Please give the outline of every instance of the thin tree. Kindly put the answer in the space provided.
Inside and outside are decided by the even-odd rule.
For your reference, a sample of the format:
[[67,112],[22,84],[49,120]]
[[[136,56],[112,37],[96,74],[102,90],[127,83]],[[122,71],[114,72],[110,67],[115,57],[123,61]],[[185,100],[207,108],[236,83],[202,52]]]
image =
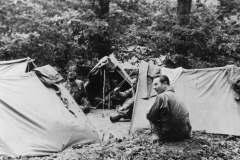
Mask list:
[[110,0],[99,0],[99,5],[100,9],[99,14],[99,18],[103,18],[104,16],[105,15],[109,13],[109,6]]
[[189,23],[191,10],[192,0],[178,0],[178,5],[177,10],[179,22],[180,25],[187,25]]

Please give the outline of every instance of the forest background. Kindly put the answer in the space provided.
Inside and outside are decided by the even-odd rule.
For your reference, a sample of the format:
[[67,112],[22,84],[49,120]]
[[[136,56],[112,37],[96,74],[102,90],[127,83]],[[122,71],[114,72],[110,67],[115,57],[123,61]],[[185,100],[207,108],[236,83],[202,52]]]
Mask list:
[[102,57],[114,53],[118,60],[123,62],[129,60],[134,56],[141,60],[148,60],[153,57],[167,56],[165,63],[168,67],[173,68],[181,66],[187,69],[195,68],[218,67],[233,64],[239,66],[240,62],[240,1],[236,0],[215,0],[213,4],[208,3],[212,1],[190,0],[154,0],[150,1],[140,0],[53,0],[0,0],[0,60],[8,60],[29,57],[35,59],[36,66],[41,66],[49,64],[57,68],[62,73],[66,73],[66,69],[67,63],[71,62],[77,64],[77,72],[85,77],[89,71],[98,61]]
[[[104,56],[114,53],[118,60],[124,62],[135,56],[139,60],[148,60],[155,57],[166,56],[164,63],[167,67],[174,68],[180,66],[187,69],[195,68],[218,67],[232,64],[240,66],[240,0],[210,0],[206,1],[196,0],[107,0],[0,0],[0,61],[29,57],[34,59],[37,66],[49,64],[57,68],[60,73],[65,77],[69,62],[77,65],[78,74],[85,78],[93,66]],[[240,139],[234,136],[207,134],[203,131],[194,132],[191,139],[183,142],[152,145],[148,142],[149,133],[140,133],[124,139],[113,139],[109,142],[97,144],[101,146],[77,146],[68,150],[41,159],[119,159],[138,159],[186,159],[190,160],[199,159],[205,160],[210,159],[226,160],[231,159],[240,159]]]

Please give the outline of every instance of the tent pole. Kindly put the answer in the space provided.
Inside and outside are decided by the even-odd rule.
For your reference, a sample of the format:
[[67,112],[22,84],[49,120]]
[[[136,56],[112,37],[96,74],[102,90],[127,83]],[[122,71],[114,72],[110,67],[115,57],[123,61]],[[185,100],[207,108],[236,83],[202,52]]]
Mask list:
[[[110,109],[111,101],[111,94],[108,94],[108,99],[109,97],[108,102],[108,109]],[[108,75],[107,79],[108,77],[108,90],[110,93],[110,87],[109,74]]]
[[104,75],[103,80],[104,78],[103,83],[103,112],[104,110],[105,97],[105,67],[103,70],[103,77]]

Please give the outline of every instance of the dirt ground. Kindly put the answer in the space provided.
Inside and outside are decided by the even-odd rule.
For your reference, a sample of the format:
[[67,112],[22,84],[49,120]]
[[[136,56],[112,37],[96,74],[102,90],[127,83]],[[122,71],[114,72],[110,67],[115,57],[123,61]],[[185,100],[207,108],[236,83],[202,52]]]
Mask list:
[[[82,144],[77,144],[61,152],[52,154],[44,157],[38,157],[24,158],[30,160],[231,160],[240,160],[240,138],[228,135],[209,134],[204,131],[193,131],[190,139],[178,142],[165,142],[151,143],[151,130],[147,129],[139,130],[132,134],[128,134],[130,127],[130,121],[121,120],[121,122],[113,123],[109,120],[109,116],[118,114],[115,110],[94,110],[93,112],[87,115],[87,116],[97,131],[102,141],[96,143],[81,145]],[[6,157],[0,157],[4,159],[9,159]]]
[[87,115],[88,119],[90,120],[97,131],[102,141],[108,141],[109,139],[112,135],[116,138],[121,139],[128,136],[129,134],[131,120],[127,120],[121,119],[120,122],[112,123],[109,118],[110,116],[114,116],[118,114],[117,113],[116,110],[111,109],[113,110],[104,109],[106,110],[101,109],[97,109]]

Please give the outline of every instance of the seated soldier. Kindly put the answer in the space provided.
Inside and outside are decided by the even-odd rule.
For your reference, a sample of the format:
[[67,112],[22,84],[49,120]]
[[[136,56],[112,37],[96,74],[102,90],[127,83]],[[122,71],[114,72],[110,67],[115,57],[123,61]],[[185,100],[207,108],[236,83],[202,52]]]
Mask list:
[[135,94],[137,86],[137,78],[134,78],[132,82],[132,88],[131,88],[128,90],[124,92],[119,92],[119,88],[118,87],[115,91],[115,96],[118,97],[124,98],[128,98],[121,107],[117,108],[118,113],[119,113],[118,115],[113,117],[111,115],[110,118],[111,122],[113,122],[113,123],[118,121],[122,118],[127,119],[131,119],[132,117],[133,108],[134,106]]
[[70,93],[73,97],[74,99],[83,111],[84,113],[88,113],[90,111],[90,107],[89,102],[87,98],[87,96],[84,85],[83,81],[77,79],[77,75],[76,72],[69,72],[68,74],[67,81],[62,84],[65,86],[65,87]]
[[189,113],[184,102],[178,98],[170,84],[168,77],[164,75],[158,75],[154,78],[153,83],[153,88],[157,93],[158,95],[148,114],[147,115],[147,119],[148,119],[153,130],[152,142],[160,140],[175,141],[177,141],[185,139],[190,137],[191,133],[191,126],[189,118]]
[[110,88],[111,86],[111,91],[112,91],[110,95],[111,103],[111,108],[116,109],[117,106],[118,108],[118,106],[123,104],[125,102],[127,101],[125,100],[129,98],[125,96],[121,96],[121,94],[119,94],[119,92],[120,88],[118,86],[119,84],[117,79],[112,79],[112,82]]

